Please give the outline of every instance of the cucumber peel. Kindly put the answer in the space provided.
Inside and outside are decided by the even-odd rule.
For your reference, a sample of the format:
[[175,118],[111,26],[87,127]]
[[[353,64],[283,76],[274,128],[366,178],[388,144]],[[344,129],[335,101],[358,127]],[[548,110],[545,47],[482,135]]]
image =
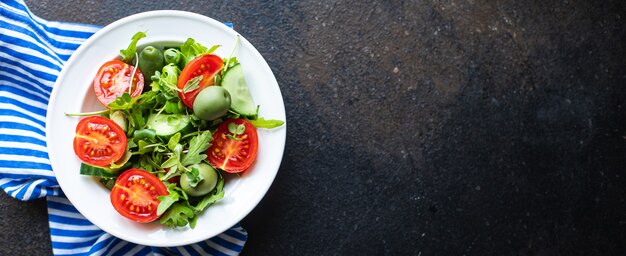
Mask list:
[[237,64],[229,69],[224,75],[222,82],[222,86],[230,93],[231,99],[231,109],[241,115],[246,116],[255,116],[257,113],[257,107],[255,104],[248,87],[241,64]]

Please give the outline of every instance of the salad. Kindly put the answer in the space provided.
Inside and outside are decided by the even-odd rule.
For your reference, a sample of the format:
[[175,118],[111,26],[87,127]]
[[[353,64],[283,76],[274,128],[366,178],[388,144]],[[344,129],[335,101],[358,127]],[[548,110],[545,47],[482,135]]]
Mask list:
[[74,152],[81,161],[80,174],[97,177],[102,184],[111,190],[110,197],[111,204],[121,215],[136,222],[145,223],[158,220],[161,224],[171,227],[195,227],[198,215],[224,197],[224,176],[243,172],[250,168],[256,158],[258,147],[258,128],[274,128],[285,124],[280,120],[267,120],[258,116],[259,106],[255,105],[246,83],[242,66],[233,55],[239,41],[238,37],[230,56],[224,58],[213,54],[220,46],[207,47],[189,37],[182,45],[174,47],[151,45],[138,49],[138,41],[147,36],[144,32],[138,32],[133,36],[128,48],[120,50],[120,57],[106,62],[99,68],[92,85],[95,96],[106,109],[98,112],[71,114],[66,115],[83,117],[78,123],[73,143]]

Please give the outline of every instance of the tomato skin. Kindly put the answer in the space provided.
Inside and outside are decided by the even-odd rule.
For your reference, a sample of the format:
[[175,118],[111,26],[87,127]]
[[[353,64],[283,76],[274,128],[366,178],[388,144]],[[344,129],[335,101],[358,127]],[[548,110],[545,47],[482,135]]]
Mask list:
[[[130,80],[134,67],[119,60],[112,60],[103,64],[98,71],[98,72],[93,81],[93,86],[95,94],[100,103],[106,106],[124,93],[129,91]],[[133,89],[130,97],[137,97],[142,93],[144,86],[144,77],[140,70],[137,69],[133,78]]]
[[107,167],[113,162],[117,161],[124,156],[127,144],[127,137],[121,127],[111,120],[100,116],[91,116],[80,120],[76,128],[76,134],[73,143],[74,152],[81,161],[94,166]]
[[157,196],[164,196],[169,194],[165,185],[155,176],[144,170],[133,168],[124,172],[118,177],[115,185],[111,191],[110,198],[113,207],[123,216],[131,220],[141,223],[146,223],[151,222],[159,218],[157,214],[157,208],[160,202]]
[[[256,157],[258,149],[258,135],[255,127],[249,122],[243,119],[230,119],[221,124],[213,135],[212,144],[207,151],[208,158],[208,162],[215,167],[229,173],[238,173],[247,170],[252,164]],[[244,133],[235,137],[241,140],[235,140],[226,136],[231,134],[228,129],[228,123],[234,123],[237,125],[242,124],[246,127]]]
[[190,61],[182,70],[178,80],[177,87],[182,90],[188,81],[202,74],[203,78],[201,81],[198,88],[192,91],[185,93],[179,92],[179,96],[184,104],[193,110],[193,103],[198,93],[203,89],[214,84],[214,76],[223,69],[224,63],[221,57],[211,54],[205,54],[197,57]]

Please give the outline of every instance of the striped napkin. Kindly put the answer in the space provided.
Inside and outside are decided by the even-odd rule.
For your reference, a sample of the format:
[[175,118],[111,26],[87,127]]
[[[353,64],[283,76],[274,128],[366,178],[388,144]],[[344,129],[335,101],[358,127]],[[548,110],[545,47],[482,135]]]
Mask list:
[[53,253],[59,255],[239,255],[247,239],[247,232],[238,225],[215,237],[199,243],[185,246],[161,248],[133,244],[115,237],[101,230],[86,219],[72,206],[59,187],[49,162],[45,138],[45,119],[48,101],[54,83],[63,65],[80,44],[101,28],[93,25],[64,23],[44,20],[32,14],[22,0],[0,0],[0,187],[11,196],[24,201],[46,196]]

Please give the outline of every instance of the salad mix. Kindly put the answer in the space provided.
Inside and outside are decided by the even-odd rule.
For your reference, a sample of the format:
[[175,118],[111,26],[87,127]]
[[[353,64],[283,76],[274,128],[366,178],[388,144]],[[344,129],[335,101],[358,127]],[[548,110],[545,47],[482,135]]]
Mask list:
[[135,221],[143,223],[159,220],[161,224],[172,227],[195,226],[199,214],[224,196],[224,174],[245,172],[253,163],[256,157],[258,146],[257,128],[272,128],[284,125],[282,120],[268,120],[258,117],[258,111],[245,80],[242,66],[233,54],[225,59],[213,53],[220,45],[208,48],[190,38],[178,47],[164,47],[150,44],[139,50],[136,43],[147,35],[140,31],[133,36],[128,48],[120,50],[120,57],[104,63],[99,69],[93,81],[94,94],[107,110],[89,113],[66,114],[70,116],[86,116],[78,122],[73,145],[76,155],[82,161],[80,174],[98,177],[101,183],[111,190],[110,199],[113,206],[121,215]]

